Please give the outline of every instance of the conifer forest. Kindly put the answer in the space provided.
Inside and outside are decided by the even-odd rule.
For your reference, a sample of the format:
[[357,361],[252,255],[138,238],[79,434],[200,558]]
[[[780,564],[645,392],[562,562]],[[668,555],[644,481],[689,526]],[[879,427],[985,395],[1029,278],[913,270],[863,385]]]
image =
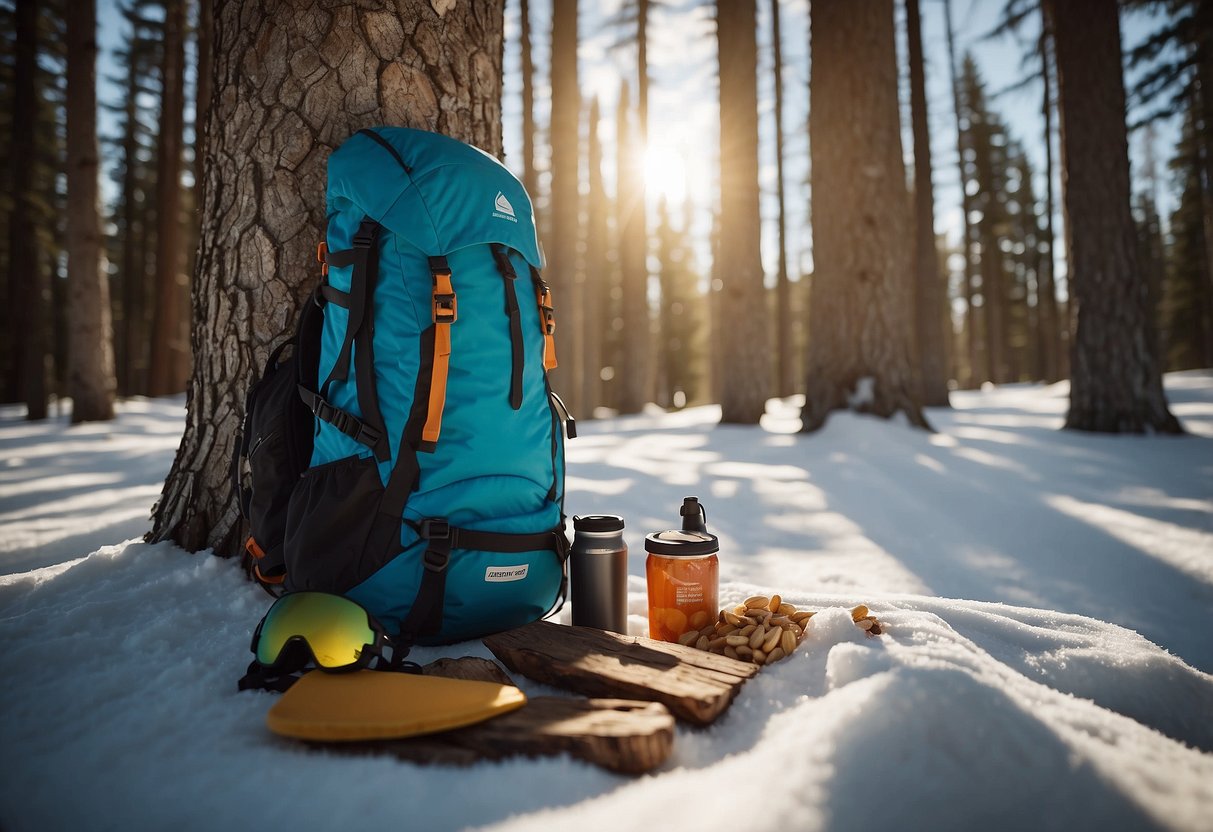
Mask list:
[[1213,6],[1197,0],[630,0],[580,4],[575,0],[0,0],[0,393],[35,420],[69,409],[73,422],[111,419],[115,398],[187,394],[191,417],[153,531],[190,547],[234,547],[226,468],[245,391],[322,276],[314,255],[323,231],[325,166],[330,151],[362,127],[390,124],[435,130],[469,142],[504,161],[531,194],[559,322],[560,363],[551,380],[579,419],[719,403],[723,423],[757,424],[769,399],[803,395],[802,430],[811,434],[844,407],[931,428],[923,407],[947,407],[950,390],[1070,379],[1067,429],[1117,433],[1180,432],[1161,388],[1163,372],[1213,366]]

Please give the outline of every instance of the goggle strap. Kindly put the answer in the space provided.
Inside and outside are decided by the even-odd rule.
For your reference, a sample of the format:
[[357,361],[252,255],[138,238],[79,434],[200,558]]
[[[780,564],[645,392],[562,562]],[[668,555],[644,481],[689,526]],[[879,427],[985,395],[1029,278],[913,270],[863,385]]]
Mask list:
[[279,692],[284,692],[300,678],[292,673],[284,673],[268,670],[255,659],[249,666],[245,675],[238,680],[238,690],[265,690]]

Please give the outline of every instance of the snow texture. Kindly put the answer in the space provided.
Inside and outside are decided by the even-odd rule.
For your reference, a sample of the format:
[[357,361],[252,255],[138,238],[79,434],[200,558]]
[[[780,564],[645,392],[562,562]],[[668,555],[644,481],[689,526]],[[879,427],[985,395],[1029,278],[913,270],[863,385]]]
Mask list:
[[[956,409],[929,411],[935,435],[861,415],[836,413],[818,435],[798,436],[796,401],[772,401],[760,429],[716,425],[717,408],[589,422],[569,447],[569,514],[611,512],[627,518],[632,631],[644,633],[643,533],[674,526],[683,495],[699,494],[722,544],[722,603],[776,590],[797,606],[820,610],[801,649],[748,682],[729,712],[709,729],[678,728],[673,758],[657,773],[630,779],[561,757],[450,768],[315,750],[271,735],[263,723],[274,694],[236,692],[250,637],[269,600],[229,561],[139,541],[184,423],[182,400],[126,401],[116,423],[68,428],[65,419],[25,424],[14,409],[0,409],[0,703],[0,829],[25,830],[630,829],[1213,829],[1213,374],[1169,375],[1169,399],[1191,436],[1117,437],[1061,432],[1066,386],[1009,386],[952,396]],[[845,609],[861,601],[889,626],[886,635],[867,639]],[[414,651],[421,662],[443,655],[489,655],[479,642]],[[528,695],[556,692],[520,678]]]

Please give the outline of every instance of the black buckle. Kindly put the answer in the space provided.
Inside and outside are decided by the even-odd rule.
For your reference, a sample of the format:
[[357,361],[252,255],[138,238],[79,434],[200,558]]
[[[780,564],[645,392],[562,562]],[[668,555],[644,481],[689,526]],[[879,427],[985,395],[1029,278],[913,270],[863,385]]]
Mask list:
[[359,227],[353,238],[353,248],[369,248],[373,241],[378,227],[377,224],[362,222]]
[[421,538],[429,540],[441,540],[450,538],[450,527],[448,521],[443,518],[428,518],[422,520],[419,525],[419,534]]
[[358,431],[352,438],[370,448],[375,449],[379,444],[382,436],[378,430],[365,423],[360,422]]
[[456,295],[452,293],[433,294],[433,321],[436,323],[452,323],[457,319],[456,302]]
[[449,562],[452,543],[451,527],[445,518],[428,518],[422,520],[419,525],[419,533],[422,538],[429,541],[423,556],[423,566],[428,571],[438,573],[442,572],[446,569]]

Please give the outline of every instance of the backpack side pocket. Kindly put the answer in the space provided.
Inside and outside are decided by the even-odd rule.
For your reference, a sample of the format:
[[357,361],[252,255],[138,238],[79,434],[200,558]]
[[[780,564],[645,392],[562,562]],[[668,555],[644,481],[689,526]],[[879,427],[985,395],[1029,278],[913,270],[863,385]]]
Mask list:
[[288,589],[343,593],[366,578],[401,550],[397,523],[394,537],[386,547],[373,534],[385,491],[373,456],[356,456],[341,459],[311,468],[304,472],[295,487],[288,506],[285,550]]

